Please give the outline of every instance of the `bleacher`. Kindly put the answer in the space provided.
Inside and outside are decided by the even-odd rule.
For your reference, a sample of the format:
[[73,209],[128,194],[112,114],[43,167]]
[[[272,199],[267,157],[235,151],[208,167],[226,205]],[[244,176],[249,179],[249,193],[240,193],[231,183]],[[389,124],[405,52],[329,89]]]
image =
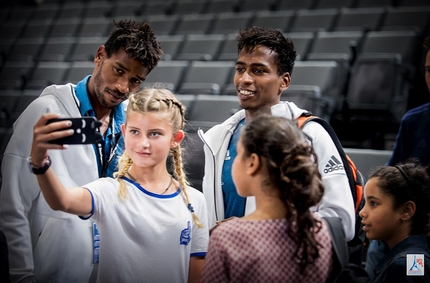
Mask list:
[[424,82],[422,65],[423,55],[421,44],[424,38],[430,35],[430,1],[426,0],[246,0],[112,0],[108,1],[45,0],[41,1],[10,1],[1,4],[0,19],[0,146],[3,151],[11,132],[11,126],[20,113],[46,85],[76,82],[92,72],[92,60],[98,46],[104,43],[112,28],[112,20],[131,19],[147,21],[155,31],[164,51],[163,61],[149,74],[145,85],[162,82],[188,104],[189,131],[194,131],[200,125],[210,125],[224,120],[238,108],[233,82],[234,64],[237,54],[235,36],[240,28],[257,25],[277,28],[293,40],[299,55],[292,76],[291,86],[280,99],[291,101],[330,121],[339,136],[344,147],[368,150],[384,150],[384,154],[392,148],[401,117],[406,110],[422,102],[423,96],[416,82]]

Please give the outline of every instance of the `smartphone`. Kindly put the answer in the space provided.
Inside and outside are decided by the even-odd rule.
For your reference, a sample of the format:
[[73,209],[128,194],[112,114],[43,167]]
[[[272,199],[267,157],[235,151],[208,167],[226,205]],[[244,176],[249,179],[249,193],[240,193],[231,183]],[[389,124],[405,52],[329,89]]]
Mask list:
[[94,117],[88,116],[86,117],[79,117],[61,118],[57,118],[49,120],[47,124],[54,122],[63,121],[71,121],[72,123],[71,128],[64,128],[60,130],[73,129],[75,134],[66,137],[53,140],[50,141],[50,143],[59,144],[92,144],[100,142],[103,139],[98,129],[102,124]]

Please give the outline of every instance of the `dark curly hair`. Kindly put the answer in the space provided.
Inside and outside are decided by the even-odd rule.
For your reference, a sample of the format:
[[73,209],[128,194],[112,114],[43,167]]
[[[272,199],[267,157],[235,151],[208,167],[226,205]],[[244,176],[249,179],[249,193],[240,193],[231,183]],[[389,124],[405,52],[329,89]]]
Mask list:
[[410,158],[406,162],[397,164],[395,167],[391,166],[380,166],[370,173],[369,178],[378,178],[377,185],[384,193],[391,196],[393,200],[393,208],[397,209],[410,200],[416,204],[416,210],[413,216],[410,235],[421,235],[426,234],[428,230],[427,223],[429,222],[430,204],[430,166],[425,167],[420,164],[418,159],[414,158]]
[[287,232],[296,244],[296,248],[292,258],[299,264],[301,271],[305,271],[307,265],[313,263],[319,255],[318,249],[320,245],[314,235],[321,229],[321,222],[314,218],[309,208],[318,204],[323,196],[324,190],[317,164],[317,157],[312,147],[294,122],[285,118],[263,114],[254,119],[245,126],[241,134],[241,139],[244,150],[244,156],[248,157],[254,153],[264,159],[270,178],[263,184],[270,188],[278,188],[282,199],[287,209],[286,219],[293,225]]
[[274,57],[275,64],[277,65],[278,71],[278,76],[280,76],[287,72],[291,75],[297,55],[294,45],[291,39],[287,38],[277,29],[254,26],[254,27],[247,28],[240,30],[237,39],[238,54],[244,49],[250,53],[258,46],[261,45],[266,47],[275,52]]
[[149,72],[156,66],[161,59],[163,53],[159,44],[156,39],[155,34],[147,22],[139,22],[128,20],[122,20],[118,22],[114,21],[115,29],[111,34],[105,44],[105,49],[108,58],[113,54],[122,49],[127,53],[128,57],[138,60],[142,65],[148,68]]

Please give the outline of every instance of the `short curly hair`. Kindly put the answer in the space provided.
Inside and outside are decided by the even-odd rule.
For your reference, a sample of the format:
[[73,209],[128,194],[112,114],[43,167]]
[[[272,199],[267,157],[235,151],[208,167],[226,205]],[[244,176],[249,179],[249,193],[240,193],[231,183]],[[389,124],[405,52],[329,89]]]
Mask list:
[[279,30],[272,28],[267,28],[256,26],[248,28],[240,30],[236,39],[237,41],[238,54],[244,49],[250,53],[258,46],[261,45],[266,47],[275,52],[274,61],[278,68],[277,74],[280,76],[287,72],[291,75],[297,55],[294,45],[291,39],[284,36]]
[[117,53],[121,49],[125,51],[129,57],[137,60],[150,71],[156,66],[161,59],[163,53],[159,44],[156,39],[155,34],[147,22],[139,22],[128,20],[122,20],[118,22],[114,21],[115,29],[111,34],[105,44],[105,50],[108,58],[113,54]]

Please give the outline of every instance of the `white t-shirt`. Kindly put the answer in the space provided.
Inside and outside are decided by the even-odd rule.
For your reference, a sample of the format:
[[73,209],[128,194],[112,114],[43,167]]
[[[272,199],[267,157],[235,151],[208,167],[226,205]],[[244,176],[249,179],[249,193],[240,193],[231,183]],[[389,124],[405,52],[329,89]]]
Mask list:
[[92,216],[95,220],[100,234],[100,254],[98,276],[98,282],[125,282],[129,283],[138,282],[187,282],[190,256],[205,256],[207,251],[209,238],[206,203],[202,193],[188,186],[187,191],[191,205],[204,227],[199,229],[194,222],[181,193],[181,189],[170,195],[159,195],[147,191],[138,184],[124,177],[127,188],[128,198],[121,201],[118,195],[119,183],[115,178],[103,178],[84,186],[91,192],[93,200]]

